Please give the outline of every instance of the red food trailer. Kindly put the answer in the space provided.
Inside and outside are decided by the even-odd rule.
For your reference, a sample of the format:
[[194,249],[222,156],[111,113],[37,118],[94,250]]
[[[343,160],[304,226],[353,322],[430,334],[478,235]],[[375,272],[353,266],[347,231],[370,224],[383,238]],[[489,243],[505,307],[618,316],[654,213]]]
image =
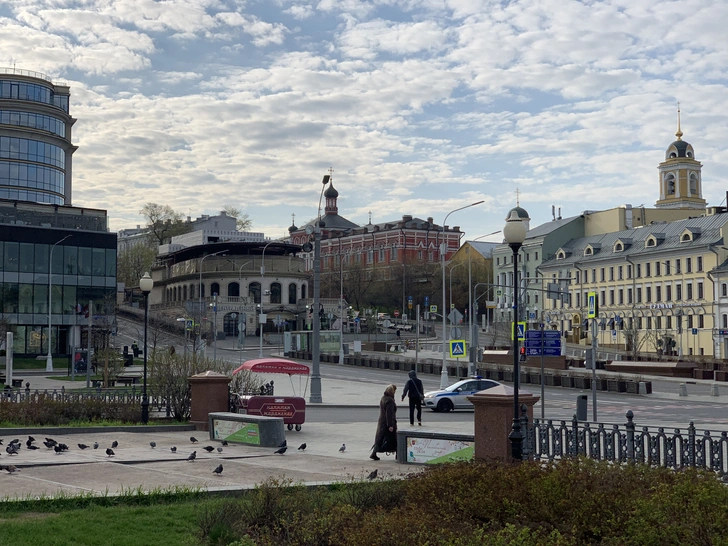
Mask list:
[[305,419],[305,396],[308,386],[310,371],[309,367],[287,359],[271,357],[267,358],[248,360],[235,370],[233,374],[246,370],[253,373],[274,374],[285,374],[289,376],[295,394],[296,389],[292,379],[292,375],[306,376],[306,385],[302,396],[248,395],[238,394],[240,407],[246,414],[276,417],[282,417],[288,430],[300,431]]

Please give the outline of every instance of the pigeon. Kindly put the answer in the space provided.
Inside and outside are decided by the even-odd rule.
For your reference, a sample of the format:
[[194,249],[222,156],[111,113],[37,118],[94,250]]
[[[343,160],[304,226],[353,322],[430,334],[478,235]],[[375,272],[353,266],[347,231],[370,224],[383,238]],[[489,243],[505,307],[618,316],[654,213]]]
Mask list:
[[223,452],[223,448],[221,447],[217,447],[217,449],[218,453],[222,453]]
[[17,471],[20,471],[20,469],[19,469],[13,465],[5,465],[0,468],[5,470],[10,474],[11,474]]
[[368,480],[373,480],[377,477],[378,471],[378,469],[376,469],[370,473],[367,477]]
[[6,447],[6,452],[10,455],[17,455],[19,450],[19,446],[15,444],[11,444]]
[[58,446],[63,451],[68,451],[69,449],[67,445],[63,443],[59,443]]
[[28,449],[31,450],[36,450],[41,449],[37,446],[35,445],[32,445],[28,446]]
[[112,449],[116,449],[118,446],[118,440],[117,442],[116,440],[112,442],[111,447]]
[[191,443],[193,443],[193,444],[198,442],[198,440],[193,436],[191,437],[190,438]]
[[81,450],[84,450],[88,448],[89,446],[85,444],[81,443],[79,443],[78,446]]
[[187,461],[194,461],[196,458],[196,451],[194,451],[187,457]]
[[53,448],[56,445],[58,445],[54,442],[52,442],[44,441],[43,444],[49,449]]
[[285,445],[274,452],[274,454],[278,454],[282,455],[286,453],[287,448]]
[[63,449],[58,445],[54,445],[53,448],[56,454],[61,454],[63,451]]
[[219,475],[222,473],[223,469],[223,465],[221,464],[220,463],[213,471],[213,473]]
[[93,447],[94,449],[98,449],[99,445],[98,442],[94,442]]
[[176,453],[177,449],[176,446],[172,446],[170,449],[170,450],[172,453]]
[[339,449],[338,451],[343,453],[344,451],[345,453],[346,447],[345,442]]
[[107,456],[109,456],[110,457],[115,455],[115,453],[112,448],[107,448],[106,451]]
[[213,446],[205,446],[203,449],[209,453],[210,453],[215,450]]
[[30,436],[28,436],[28,438],[27,442],[32,443],[36,441],[36,439],[34,437]]
[[284,439],[282,443],[278,446],[279,448],[286,447],[287,447],[287,440]]
[[51,447],[57,444],[57,443],[54,439],[46,437],[44,443],[45,445],[46,443],[51,445]]
[[0,439],[0,446],[3,445],[3,441],[4,440]]
[[305,451],[307,445],[305,442],[298,447],[299,452],[300,451]]
[[152,449],[156,448],[156,442],[153,441],[148,444],[150,445]]
[[[228,444],[227,440],[222,440],[221,444],[223,445],[221,446],[228,446]],[[2,442],[0,440],[0,446]]]
[[10,443],[11,444],[20,444],[20,440],[16,438],[17,439],[13,439]]

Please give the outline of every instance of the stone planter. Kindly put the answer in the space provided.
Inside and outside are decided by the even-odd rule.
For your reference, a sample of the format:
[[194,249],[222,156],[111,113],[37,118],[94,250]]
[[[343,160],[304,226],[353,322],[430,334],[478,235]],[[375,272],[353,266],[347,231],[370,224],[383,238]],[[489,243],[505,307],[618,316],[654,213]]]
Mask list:
[[714,380],[723,382],[728,381],[728,372],[719,370],[714,372]]
[[611,379],[607,379],[607,390],[610,392],[626,392],[626,380]]
[[697,368],[693,368],[693,379],[699,379],[712,380],[714,377],[714,373],[712,370],[708,370]]
[[559,377],[560,385],[561,387],[566,388],[574,388],[574,378],[570,375],[560,375]]
[[561,376],[559,376],[552,374],[545,374],[544,377],[544,385],[549,386],[561,386]]
[[586,377],[582,376],[576,376],[573,378],[574,384],[574,388],[585,390],[591,389],[591,378]]
[[646,393],[647,394],[652,394],[652,386],[651,381],[645,381]]
[[627,381],[626,384],[626,392],[630,394],[638,394],[639,390],[639,382],[635,381]]
[[596,390],[599,391],[607,391],[608,389],[608,383],[606,379],[597,378],[596,383]]
[[391,365],[391,362],[388,360],[390,359],[386,359],[381,363],[380,367],[384,366],[383,367],[383,368],[389,370]]
[[392,364],[394,365],[393,368],[395,370],[400,370],[401,368],[401,363],[398,361],[396,361]]
[[503,377],[502,381],[509,382],[513,382],[513,371],[511,370],[505,370],[503,373]]

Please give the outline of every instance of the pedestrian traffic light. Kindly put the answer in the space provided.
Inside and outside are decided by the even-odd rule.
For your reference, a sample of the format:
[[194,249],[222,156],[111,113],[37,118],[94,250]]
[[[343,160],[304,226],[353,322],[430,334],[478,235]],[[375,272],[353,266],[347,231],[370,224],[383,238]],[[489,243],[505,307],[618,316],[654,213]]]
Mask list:
[[520,350],[520,361],[526,361],[526,349],[525,347],[521,347]]

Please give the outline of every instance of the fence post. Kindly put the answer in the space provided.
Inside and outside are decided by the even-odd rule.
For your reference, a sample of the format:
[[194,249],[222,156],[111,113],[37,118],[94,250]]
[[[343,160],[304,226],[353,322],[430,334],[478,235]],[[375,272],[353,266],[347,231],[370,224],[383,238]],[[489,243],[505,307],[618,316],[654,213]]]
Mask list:
[[694,422],[690,421],[688,428],[688,443],[689,441],[688,449],[688,465],[694,468],[696,465],[695,454],[696,432]]
[[521,415],[520,419],[521,429],[523,431],[522,450],[522,460],[529,460],[532,452],[531,447],[532,443],[531,442],[533,435],[528,426],[528,415],[527,413],[528,409],[526,405],[522,403],[521,408]]
[[627,422],[625,426],[626,430],[626,451],[627,461],[634,463],[635,461],[635,448],[634,444],[635,430],[635,426],[633,420],[634,415],[632,411],[628,410],[626,414]]
[[568,446],[568,454],[573,457],[577,456],[578,452],[578,422],[576,414],[574,414],[572,420],[572,429],[571,433],[572,437],[572,441],[570,446]]

